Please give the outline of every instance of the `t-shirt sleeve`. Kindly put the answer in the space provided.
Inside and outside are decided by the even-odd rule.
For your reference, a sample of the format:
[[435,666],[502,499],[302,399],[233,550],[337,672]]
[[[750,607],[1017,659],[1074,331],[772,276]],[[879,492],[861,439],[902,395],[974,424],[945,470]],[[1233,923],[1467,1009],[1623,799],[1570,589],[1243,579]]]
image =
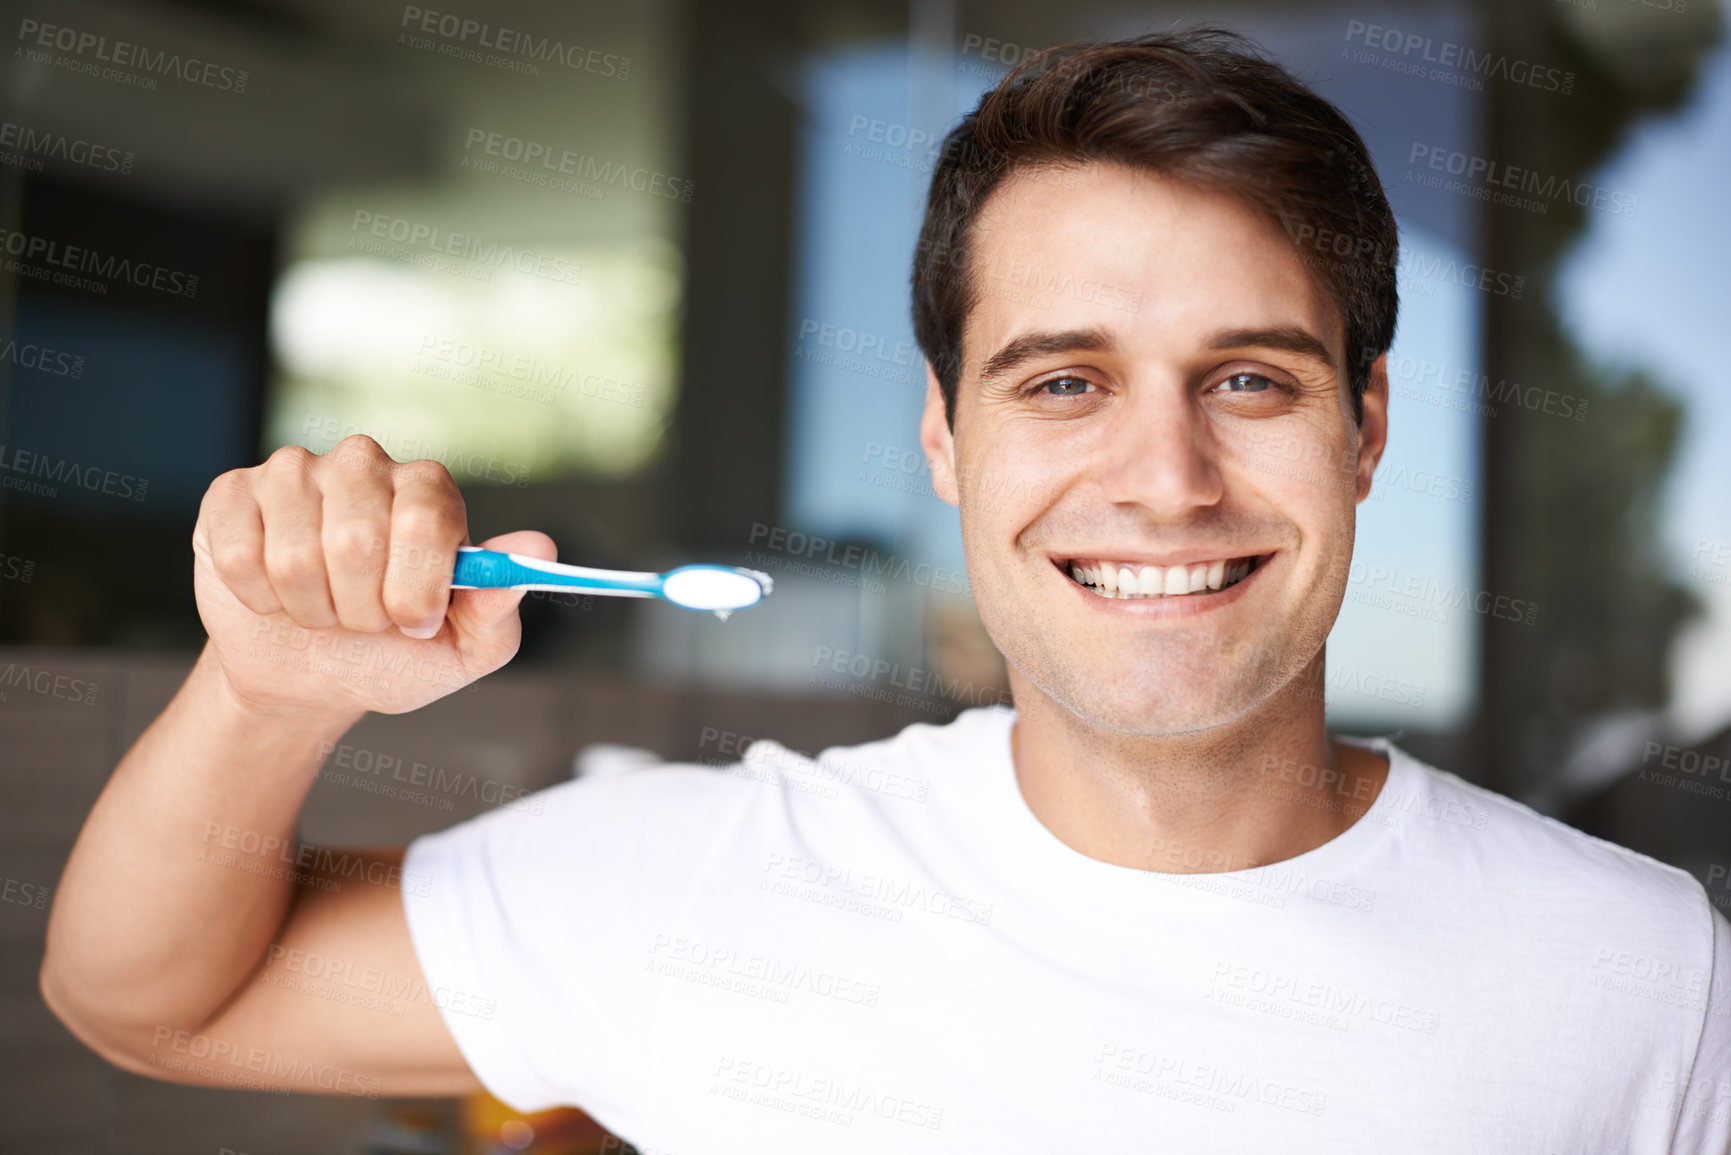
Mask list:
[[1712,961],[1703,1026],[1689,1078],[1682,1091],[1672,1155],[1731,1155],[1731,925],[1710,903],[1706,903],[1712,924]]
[[404,904],[410,934],[428,990],[473,1072],[490,1093],[522,1113],[570,1104],[603,1118],[629,1110],[625,1096],[633,1074],[647,1065],[643,960],[657,933],[692,897],[705,864],[729,838],[736,837],[762,795],[736,777],[701,767],[668,765],[567,782],[409,844],[404,864]]

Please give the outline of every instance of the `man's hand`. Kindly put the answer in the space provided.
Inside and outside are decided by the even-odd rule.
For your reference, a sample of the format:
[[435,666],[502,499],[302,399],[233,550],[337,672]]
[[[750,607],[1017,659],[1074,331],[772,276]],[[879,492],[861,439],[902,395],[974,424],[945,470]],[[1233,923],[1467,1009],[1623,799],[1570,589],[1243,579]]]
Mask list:
[[[504,665],[519,648],[518,591],[449,591],[457,547],[467,543],[466,512],[461,495],[445,467],[432,461],[394,462],[369,436],[349,437],[321,457],[295,445],[279,449],[260,465],[222,474],[204,496],[193,537],[196,603],[230,694],[253,708],[336,715],[362,710],[397,713],[415,710]],[[557,550],[545,533],[522,531],[490,539],[485,546],[552,560]]]

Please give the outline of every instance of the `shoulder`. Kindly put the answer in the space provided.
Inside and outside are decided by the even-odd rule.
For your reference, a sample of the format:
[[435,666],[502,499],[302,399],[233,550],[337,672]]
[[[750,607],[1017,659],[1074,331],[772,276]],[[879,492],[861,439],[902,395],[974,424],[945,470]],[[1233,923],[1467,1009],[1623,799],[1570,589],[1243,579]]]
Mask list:
[[1386,802],[1389,814],[1403,826],[1432,835],[1438,852],[1448,856],[1440,875],[1469,896],[1531,910],[1552,927],[1571,925],[1609,959],[1639,948],[1662,967],[1668,962],[1704,968],[1712,966],[1714,932],[1713,909],[1701,884],[1686,871],[1576,829],[1525,804],[1424,763],[1393,746],[1385,746],[1392,763]]
[[836,822],[858,824],[865,809],[904,817],[920,811],[935,783],[961,779],[982,761],[980,754],[993,741],[1007,744],[1012,711],[996,708],[970,710],[946,725],[916,723],[891,736],[861,744],[802,752],[771,739],[745,740],[721,750],[713,761],[690,763],[638,760],[628,768],[586,775],[554,785],[451,828],[442,834],[524,853],[608,858],[652,852],[665,857],[686,854],[714,844]]
[[772,741],[757,741],[745,753],[741,766],[758,778],[771,774],[783,789],[809,799],[877,808],[886,802],[924,802],[943,787],[968,789],[969,780],[990,768],[999,749],[1007,757],[1010,728],[1016,715],[1004,707],[971,708],[945,724],[913,723],[891,736],[861,744],[829,747],[815,753],[792,750]]

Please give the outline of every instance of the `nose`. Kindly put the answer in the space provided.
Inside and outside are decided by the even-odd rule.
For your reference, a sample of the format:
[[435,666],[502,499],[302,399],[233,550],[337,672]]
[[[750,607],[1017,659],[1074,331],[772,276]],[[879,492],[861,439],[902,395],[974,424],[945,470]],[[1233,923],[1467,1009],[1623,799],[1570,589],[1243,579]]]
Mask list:
[[1198,508],[1216,504],[1223,495],[1223,477],[1218,460],[1219,447],[1207,416],[1187,385],[1171,382],[1131,390],[1127,403],[1119,408],[1104,445],[1097,478],[1107,498],[1115,503],[1140,506],[1163,520],[1182,520]]

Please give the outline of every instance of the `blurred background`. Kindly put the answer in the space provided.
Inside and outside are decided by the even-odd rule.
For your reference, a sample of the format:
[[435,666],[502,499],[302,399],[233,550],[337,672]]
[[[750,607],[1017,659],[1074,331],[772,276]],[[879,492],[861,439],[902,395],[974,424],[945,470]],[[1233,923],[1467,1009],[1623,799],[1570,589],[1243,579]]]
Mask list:
[[[188,537],[210,479],[292,442],[319,451],[364,431],[399,459],[438,458],[463,485],[475,539],[520,526],[550,531],[568,561],[655,570],[697,557],[769,570],[775,598],[727,623],[638,601],[531,596],[522,653],[504,672],[410,717],[366,719],[313,789],[302,837],[327,844],[399,843],[561,778],[597,742],[724,764],[754,735],[806,750],[865,740],[1003,699],[1004,672],[967,595],[955,512],[934,497],[915,435],[924,379],[909,320],[907,280],[925,189],[943,132],[1015,63],[1040,47],[1211,20],[1248,34],[1350,115],[1369,143],[1403,230],[1390,449],[1362,515],[1348,598],[1330,642],[1326,702],[1337,730],[1388,735],[1430,762],[1694,873],[1731,908],[1731,377],[1722,348],[1731,243],[1731,51],[1717,0],[1167,4],[958,0],[647,0],[629,5],[528,0],[453,8],[370,0],[7,1],[0,72],[0,1147],[10,1152],[622,1151],[574,1112],[521,1121],[497,1104],[314,1099],[171,1087],[110,1070],[52,1020],[34,989],[47,905],[79,825],[119,755],[174,691],[203,639],[191,597]],[[420,762],[444,769],[450,790],[391,795],[383,768]],[[1531,176],[1520,197],[1488,183],[1514,167]]]

